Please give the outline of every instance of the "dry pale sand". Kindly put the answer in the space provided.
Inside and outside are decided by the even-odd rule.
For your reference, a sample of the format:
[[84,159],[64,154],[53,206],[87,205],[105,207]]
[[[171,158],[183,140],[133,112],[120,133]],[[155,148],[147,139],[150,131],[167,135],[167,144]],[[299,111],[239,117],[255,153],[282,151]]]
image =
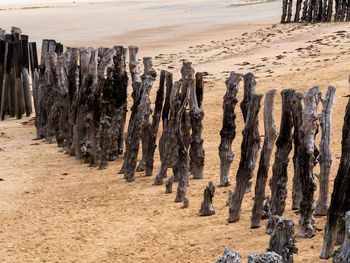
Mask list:
[[[241,221],[231,224],[227,223],[228,209],[225,205],[229,189],[234,189],[234,185],[228,188],[216,188],[214,203],[216,215],[209,217],[197,217],[203,195],[203,190],[210,180],[217,186],[219,182],[219,164],[218,148],[220,140],[219,132],[222,124],[222,98],[225,92],[224,80],[232,70],[243,73],[252,72],[257,76],[257,92],[264,94],[272,88],[277,89],[275,112],[276,123],[279,128],[281,108],[280,90],[291,87],[302,93],[317,84],[325,95],[328,85],[334,85],[337,89],[333,117],[332,146],[333,155],[332,178],[331,187],[337,170],[341,153],[341,132],[347,99],[350,62],[350,23],[309,25],[279,25],[276,21],[253,22],[249,24],[231,24],[201,27],[193,31],[184,26],[177,28],[182,37],[170,36],[165,28],[151,29],[157,36],[156,41],[151,38],[143,38],[143,32],[135,32],[123,35],[123,40],[132,39],[140,45],[140,56],[153,55],[156,69],[167,69],[177,74],[183,58],[194,62],[196,71],[207,71],[204,99],[205,112],[203,137],[206,154],[204,180],[191,180],[187,195],[190,202],[189,209],[181,209],[181,204],[173,203],[175,194],[165,195],[165,186],[152,186],[153,178],[146,178],[143,173],[138,173],[135,182],[127,184],[117,172],[122,164],[122,158],[112,162],[107,170],[100,171],[63,154],[55,145],[31,140],[36,136],[32,119],[15,120],[10,119],[0,123],[0,177],[5,181],[0,181],[0,262],[213,262],[221,255],[225,247],[240,251],[245,263],[248,253],[264,253],[268,246],[269,236],[265,234],[265,227],[250,230],[250,219],[254,192],[245,196]],[[296,238],[299,253],[295,255],[295,262],[332,262],[319,260],[325,217],[317,217],[315,236],[311,239]],[[231,170],[233,182],[239,164],[243,124],[242,115],[237,104],[237,136],[233,144],[235,157]],[[298,233],[298,214],[291,210],[291,182],[294,167],[290,161],[287,209],[284,215],[294,219]],[[155,171],[159,166],[159,156],[156,150]],[[260,116],[260,131],[263,136],[262,110]],[[243,92],[242,87],[238,93],[241,102]],[[98,42],[91,41],[91,46]]]

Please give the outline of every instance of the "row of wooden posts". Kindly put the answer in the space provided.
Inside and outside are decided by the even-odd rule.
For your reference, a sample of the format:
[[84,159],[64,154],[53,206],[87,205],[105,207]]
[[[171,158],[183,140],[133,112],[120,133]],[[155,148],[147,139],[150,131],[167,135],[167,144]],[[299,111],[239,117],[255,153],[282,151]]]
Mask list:
[[1,120],[5,119],[6,115],[20,119],[24,113],[28,116],[30,116],[32,112],[32,101],[30,91],[29,66],[34,67],[33,62],[29,63],[30,59],[29,58],[36,50],[35,43],[28,43],[28,35],[21,35],[21,31],[19,28],[13,27],[10,34],[0,28],[0,112]]
[[[350,21],[350,2],[345,0],[335,0],[335,2],[332,0],[296,0],[296,4],[293,8],[293,0],[282,0],[282,10],[281,23],[286,23],[313,22],[313,23],[320,22],[329,22],[333,21],[335,22]],[[294,18],[292,17],[294,10]]]
[[[63,46],[53,40],[44,40],[40,65],[35,64],[36,48],[30,51],[33,93],[36,115],[37,138],[52,143],[54,140],[70,154],[102,169],[124,152],[124,162],[120,172],[128,182],[135,181],[135,172],[145,170],[147,176],[152,176],[158,129],[161,119],[163,128],[158,144],[161,166],[155,177],[154,185],[161,185],[170,167],[174,174],[166,181],[166,192],[171,194],[173,182],[179,181],[174,202],[183,202],[186,208],[189,201],[186,197],[190,174],[197,179],[202,179],[205,155],[202,136],[204,111],[203,107],[204,73],[195,73],[190,62],[184,60],[181,72],[181,79],[173,83],[173,75],[165,70],[161,71],[154,112],[151,107],[150,92],[157,75],[152,66],[152,57],[143,58],[144,70],[142,75],[137,57],[138,47],[129,46],[129,68],[131,79],[133,104],[125,139],[124,132],[126,126],[128,74],[126,68],[127,49],[120,46],[112,48],[69,48],[63,53]],[[344,243],[345,225],[343,217],[349,209],[347,202],[350,182],[348,155],[350,144],[349,136],[350,102],[346,110],[342,146],[342,156],[329,210],[328,203],[329,177],[332,160],[330,149],[331,114],[334,101],[335,88],[331,86],[322,102],[323,108],[319,119],[317,113],[317,106],[321,100],[321,94],[316,86],[303,95],[291,89],[282,90],[282,112],[280,132],[276,131],[273,114],[275,90],[268,91],[265,98],[264,115],[265,137],[260,157],[251,224],[252,228],[260,227],[261,218],[276,218],[284,213],[287,194],[287,171],[290,151],[294,142],[293,209],[300,209],[300,237],[312,237],[314,229],[314,193],[316,189],[313,170],[318,158],[320,165],[320,194],[316,206],[315,215],[328,215],[321,258],[328,258],[333,253],[334,245]],[[232,143],[236,135],[235,114],[239,84],[244,79],[244,98],[240,105],[245,123],[241,148],[241,156],[236,178],[236,190],[229,193],[229,222],[239,221],[243,196],[252,190],[252,181],[260,148],[260,141],[258,113],[261,107],[263,95],[256,94],[256,82],[253,74],[240,75],[232,72],[226,83],[227,90],[223,102],[223,126],[220,132],[221,142],[219,147],[220,163],[220,186],[230,186],[229,170],[233,160]],[[199,212],[199,216],[208,216],[215,213],[212,203],[216,187],[210,182],[204,192],[204,198]],[[270,159],[276,141],[277,148],[270,182],[271,196],[265,201],[265,188],[268,176]],[[318,151],[314,139],[318,131],[318,119],[321,126],[321,143]],[[136,165],[141,141],[142,143],[142,160]],[[291,249],[292,254],[297,250]]]

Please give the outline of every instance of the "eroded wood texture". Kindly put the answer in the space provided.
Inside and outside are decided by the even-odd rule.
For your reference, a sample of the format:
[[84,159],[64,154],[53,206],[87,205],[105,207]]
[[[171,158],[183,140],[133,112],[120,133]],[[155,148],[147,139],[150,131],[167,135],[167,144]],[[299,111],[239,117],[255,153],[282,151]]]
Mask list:
[[344,224],[343,221],[343,217],[345,213],[345,209],[347,201],[349,191],[350,175],[350,98],[346,108],[342,133],[342,146],[341,157],[337,175],[334,181],[333,189],[330,206],[327,213],[327,220],[326,222],[324,236],[322,249],[320,257],[326,259],[330,257],[333,252],[334,247],[336,243],[338,233]]
[[221,131],[220,130],[221,142],[219,147],[220,165],[220,186],[230,186],[230,177],[229,173],[230,167],[234,157],[234,154],[232,150],[232,143],[236,135],[236,127],[235,120],[236,118],[235,107],[238,102],[237,97],[238,90],[242,75],[231,72],[230,77],[226,81],[226,93],[224,97],[223,104],[223,125]]
[[190,171],[194,179],[200,179],[204,178],[203,172],[204,164],[205,153],[203,145],[203,140],[202,136],[203,126],[202,122],[204,117],[204,110],[202,105],[203,95],[204,86],[203,73],[197,72],[195,76],[196,81],[195,85],[192,85],[192,89],[190,95],[190,117],[192,132],[191,137],[191,141],[189,153],[190,159]]
[[147,149],[146,164],[146,176],[152,176],[153,171],[154,155],[155,150],[157,146],[156,144],[157,134],[161,116],[163,106],[164,96],[164,89],[165,83],[167,76],[169,73],[166,71],[162,70],[160,76],[160,81],[159,86],[156,97],[155,103],[154,114],[153,112],[152,123],[150,129],[150,137],[148,141]]
[[284,211],[285,207],[285,201],[287,197],[287,182],[288,180],[287,171],[289,160],[289,154],[292,148],[292,134],[293,122],[292,111],[293,99],[295,90],[291,89],[286,89],[281,92],[282,98],[282,114],[281,119],[280,130],[278,138],[276,142],[277,149],[276,150],[274,163],[273,168],[273,173],[272,177],[269,182],[271,191],[271,213],[274,215],[282,215]]
[[229,248],[225,248],[225,249],[222,256],[220,256],[218,260],[214,263],[241,263],[241,258],[242,256],[240,252],[234,251]]
[[268,176],[269,169],[272,152],[278,133],[275,126],[275,122],[273,114],[274,106],[274,101],[276,90],[268,91],[265,97],[264,110],[264,126],[265,134],[264,143],[262,148],[261,153],[255,188],[255,194],[254,203],[252,211],[251,224],[251,228],[256,228],[260,227],[260,223],[263,213],[263,209],[265,197],[265,193],[266,183]]
[[302,125],[303,120],[302,115],[303,108],[302,104],[303,94],[295,92],[294,95],[293,105],[292,109],[293,113],[293,121],[294,129],[293,133],[294,153],[293,157],[294,173],[293,181],[292,198],[292,210],[298,210],[302,197],[301,183],[299,173],[299,149],[301,145],[300,129]]
[[268,251],[261,255],[253,254],[248,255],[248,263],[283,263],[282,257],[276,253],[274,252],[270,252]]
[[345,237],[344,241],[339,249],[333,253],[332,258],[333,256],[333,263],[346,263],[350,262],[350,211],[346,212],[344,219],[345,221]]
[[262,95],[253,94],[251,101],[249,104],[247,117],[244,129],[242,133],[243,134],[243,138],[241,146],[241,157],[236,177],[236,186],[231,202],[229,206],[229,215],[228,222],[235,222],[239,220],[241,213],[241,207],[244,195],[245,194],[250,181],[253,177],[260,146],[259,122],[258,115],[261,105]]
[[[144,171],[147,159],[148,153],[148,146],[150,142],[151,138],[151,124],[149,120],[150,115],[151,117],[152,111],[151,104],[149,104],[146,109],[145,112],[144,121],[142,127],[142,134],[141,138],[142,144],[142,158],[136,170],[138,172]],[[152,76],[155,80],[157,75],[156,71],[153,69],[153,65],[152,58],[150,57],[144,57],[143,60],[144,68],[144,72],[142,76],[141,77],[142,80],[146,78],[147,75]]]
[[300,152],[298,160],[299,164],[299,174],[302,190],[302,199],[300,203],[300,220],[299,218],[300,231],[299,236],[307,238],[312,238],[315,225],[315,221],[313,216],[314,208],[314,193],[317,187],[314,178],[313,172],[314,162],[315,136],[317,128],[317,123],[318,119],[317,110],[318,105],[321,99],[321,94],[318,87],[314,87],[304,94],[303,123],[300,130],[301,143]]
[[297,253],[298,249],[295,244],[296,243],[295,236],[295,229],[293,221],[290,219],[277,216],[272,216],[267,222],[266,231],[270,236],[269,246],[268,251],[274,252],[281,256],[283,263],[293,263],[293,254]]
[[321,140],[319,147],[320,151],[319,159],[320,169],[320,173],[318,177],[319,183],[319,196],[316,205],[315,211],[315,215],[322,216],[327,215],[329,196],[329,190],[330,170],[332,163],[332,155],[330,147],[331,136],[332,122],[332,111],[334,102],[334,98],[336,89],[334,87],[330,86],[324,99],[322,99],[322,113],[319,119],[322,133]]
[[199,211],[199,216],[210,216],[216,213],[213,207],[213,200],[215,192],[215,187],[212,182],[209,182],[209,183],[204,192],[204,199],[201,204],[201,207]]

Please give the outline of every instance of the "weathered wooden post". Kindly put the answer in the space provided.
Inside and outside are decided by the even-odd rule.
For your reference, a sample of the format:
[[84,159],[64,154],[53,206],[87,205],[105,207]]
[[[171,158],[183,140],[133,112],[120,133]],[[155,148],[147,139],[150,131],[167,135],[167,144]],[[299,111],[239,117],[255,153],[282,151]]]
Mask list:
[[160,81],[159,86],[156,97],[154,113],[153,112],[152,123],[150,129],[150,137],[148,141],[147,149],[146,164],[146,176],[152,176],[153,171],[154,155],[155,150],[157,145],[156,144],[157,134],[161,116],[163,106],[164,96],[164,89],[166,77],[168,73],[167,71],[163,70],[162,69],[160,76]]
[[168,194],[172,193],[172,188],[174,180],[174,176],[173,175],[167,180],[166,185],[166,194]]
[[190,118],[192,130],[191,141],[189,153],[190,159],[190,171],[193,175],[193,179],[200,179],[204,178],[203,172],[205,153],[203,146],[202,132],[203,128],[202,121],[204,117],[204,112],[202,104],[204,84],[203,79],[203,73],[197,72],[195,76],[196,80],[196,85],[193,85],[190,95]]
[[291,89],[286,89],[281,92],[282,98],[282,112],[280,128],[280,132],[278,138],[276,142],[277,149],[275,155],[275,159],[273,167],[273,173],[272,177],[269,182],[271,191],[271,213],[274,215],[282,215],[284,211],[285,207],[285,202],[287,195],[287,183],[288,179],[287,174],[287,170],[289,159],[289,154],[292,148],[292,132],[291,132],[293,125],[292,109],[293,101],[295,90]]
[[259,166],[255,188],[255,194],[254,203],[252,211],[251,224],[251,228],[256,228],[260,227],[260,221],[263,214],[263,209],[265,197],[265,189],[270,163],[271,156],[278,133],[275,126],[275,122],[273,114],[274,106],[274,101],[276,90],[274,89],[267,92],[265,97],[264,110],[264,123],[265,135],[263,147],[261,151]]
[[8,91],[5,87],[6,72],[7,58],[8,49],[8,45],[6,41],[0,40],[0,111],[2,111],[1,108],[4,107],[4,112],[8,104]]
[[[148,154],[148,146],[151,134],[151,124],[149,120],[149,118],[152,113],[152,111],[151,104],[149,104],[146,109],[144,118],[144,122],[142,126],[142,133],[141,137],[142,145],[142,158],[139,164],[136,169],[137,173],[145,170],[145,167]],[[157,74],[155,70],[153,69],[153,65],[152,58],[150,57],[144,57],[143,60],[144,68],[144,72],[142,76],[141,77],[143,80],[148,75],[152,76],[155,80],[157,75]]]
[[125,158],[128,154],[128,149],[131,145],[128,145],[128,136],[131,136],[130,130],[133,126],[132,123],[134,122],[134,118],[137,112],[137,110],[140,100],[139,100],[142,93],[141,84],[142,80],[141,80],[139,63],[137,55],[138,51],[138,47],[134,46],[130,46],[128,47],[129,51],[129,70],[131,75],[132,87],[133,91],[132,92],[133,104],[131,108],[131,115],[129,121],[129,123],[127,133],[127,137],[125,141],[126,147],[124,155],[124,162],[122,167],[118,173],[119,174],[124,174],[126,162],[125,164]]
[[298,248],[295,245],[296,241],[295,240],[295,233],[294,224],[292,220],[288,218],[285,218],[277,216],[272,216],[267,222],[266,231],[270,236],[269,246],[268,251],[274,252],[281,256],[284,263],[293,263],[293,254],[298,252]]
[[28,36],[26,35],[21,35],[21,42],[22,56],[23,64],[22,71],[23,85],[23,89],[25,105],[26,117],[30,116],[32,112],[32,103],[30,91],[29,69],[29,57]]
[[151,103],[149,97],[150,91],[153,85],[154,79],[151,75],[146,75],[145,79],[142,82],[140,89],[142,90],[142,94],[139,100],[139,103],[137,107],[136,113],[133,120],[132,126],[128,132],[127,143],[127,154],[124,160],[125,166],[125,170],[124,177],[128,183],[134,181],[135,170],[137,162],[137,156],[139,149],[140,141],[142,133],[142,126],[144,122],[144,116],[146,115],[146,111]]
[[179,181],[176,195],[175,202],[181,202],[185,197],[187,191],[187,187],[189,182],[189,167],[188,144],[188,139],[187,134],[189,134],[189,131],[184,123],[184,119],[186,119],[187,109],[188,104],[190,96],[190,92],[194,89],[193,86],[195,85],[194,76],[194,70],[192,67],[192,62],[184,61],[181,69],[182,79],[180,80],[181,92],[179,98],[179,103],[180,107],[177,116],[176,115],[175,133],[178,143],[178,159],[176,163]]
[[286,23],[287,12],[287,8],[288,0],[282,0],[282,10],[281,23]]
[[[247,118],[248,115],[250,104],[253,94],[255,94],[256,86],[256,81],[254,76],[252,73],[248,73],[244,75],[244,98],[240,105],[242,112],[244,120],[245,123]],[[247,193],[251,192],[253,175],[249,178],[248,184],[245,193]],[[252,165],[255,167],[257,158]]]
[[324,237],[322,249],[321,253],[320,258],[325,259],[329,258],[333,252],[334,247],[336,243],[337,239],[338,232],[341,232],[340,228],[342,227],[343,223],[343,217],[345,213],[345,208],[346,203],[349,203],[347,199],[350,187],[350,142],[350,98],[346,108],[342,133],[342,152],[338,171],[334,183],[330,206],[327,213],[327,219],[325,227]]
[[18,40],[14,42],[13,49],[14,67],[15,91],[15,114],[17,119],[21,119],[23,114],[25,110],[24,100],[23,87],[22,73],[23,63],[22,57],[21,44],[20,40]]
[[199,216],[210,216],[214,214],[215,214],[215,210],[214,210],[212,202],[215,192],[215,186],[210,181],[204,192],[204,199],[201,204],[201,207],[199,211]]
[[235,120],[236,118],[235,107],[238,101],[237,96],[239,85],[243,75],[231,72],[230,76],[225,82],[227,88],[223,103],[223,125],[221,131],[220,130],[221,142],[219,147],[220,165],[220,186],[226,187],[230,185],[230,178],[229,173],[230,167],[234,157],[234,154],[232,150],[232,142],[236,135],[236,129]]
[[344,218],[346,224],[345,229],[345,237],[344,241],[341,246],[337,251],[335,251],[333,255],[332,255],[334,263],[345,263],[350,262],[350,211],[347,211]]
[[291,23],[292,15],[293,0],[288,0],[287,11],[287,18],[286,22],[289,23]]
[[296,10],[294,19],[294,23],[298,23],[300,20],[300,14],[302,5],[302,1],[304,0],[297,0],[296,5]]
[[228,221],[229,223],[238,221],[240,217],[241,213],[241,207],[244,195],[246,192],[249,182],[252,178],[254,174],[254,170],[256,165],[256,162],[260,147],[260,137],[258,128],[259,124],[258,114],[261,106],[261,102],[263,95],[259,94],[259,95],[253,93],[251,102],[249,104],[249,109],[243,132],[243,138],[241,146],[241,157],[236,177],[236,187],[229,205],[229,216]]
[[330,174],[330,170],[332,163],[332,155],[330,147],[331,134],[332,122],[331,123],[332,115],[332,111],[334,102],[334,98],[336,89],[334,87],[330,86],[325,97],[322,101],[322,113],[320,117],[320,123],[322,131],[322,135],[320,145],[320,154],[319,158],[320,168],[320,173],[318,177],[319,183],[319,197],[316,206],[315,211],[315,215],[322,216],[327,215],[328,205],[328,197]]
[[314,206],[314,192],[317,186],[314,181],[313,171],[314,163],[315,132],[316,134],[318,116],[317,115],[317,107],[321,98],[321,94],[318,89],[318,86],[309,90],[304,96],[303,123],[300,129],[301,145],[299,149],[300,152],[298,160],[299,164],[299,173],[302,189],[302,199],[300,203],[300,217],[299,221],[300,227],[300,231],[299,236],[307,238],[311,238],[313,235],[315,221],[313,216]]
[[[30,67],[32,82],[33,97],[35,113],[36,112],[37,114],[38,110],[38,85],[37,81],[38,79],[38,63],[37,50],[36,43],[34,42],[29,42],[29,49]],[[36,74],[36,78],[35,76]]]
[[293,123],[294,129],[293,133],[294,151],[293,161],[294,167],[293,187],[292,192],[292,210],[298,210],[302,197],[301,183],[299,173],[299,156],[300,152],[299,149],[301,145],[300,129],[303,123],[302,114],[303,108],[302,104],[303,94],[295,92],[294,95],[292,111],[293,113]]

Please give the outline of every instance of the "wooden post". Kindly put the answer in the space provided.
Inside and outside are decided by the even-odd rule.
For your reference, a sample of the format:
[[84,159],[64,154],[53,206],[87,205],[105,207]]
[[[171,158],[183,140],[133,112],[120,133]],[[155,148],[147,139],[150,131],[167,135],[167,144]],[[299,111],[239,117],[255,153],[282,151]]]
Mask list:
[[255,188],[255,194],[254,203],[252,211],[251,224],[251,228],[256,228],[260,227],[260,221],[263,214],[263,209],[265,197],[265,192],[266,182],[268,177],[268,173],[270,165],[270,161],[272,152],[278,133],[275,126],[275,122],[273,114],[274,106],[274,99],[276,92],[275,88],[267,92],[265,99],[264,108],[264,123],[265,135],[263,147],[261,151],[259,166]]
[[220,257],[219,258],[215,263],[241,263],[241,258],[242,256],[240,252],[234,251],[229,248],[225,248],[225,249],[222,256]]
[[212,200],[214,197],[215,191],[215,187],[212,183],[210,181],[204,192],[204,199],[201,204],[201,207],[199,211],[199,216],[210,216],[216,213],[213,207]]
[[38,86],[36,82],[35,80],[34,82],[35,76],[36,73],[38,75],[37,69],[38,71],[38,63],[37,52],[36,43],[34,42],[30,42],[29,45],[29,56],[31,76],[32,81],[33,99],[34,103],[34,107],[36,114],[38,111]]
[[242,78],[242,75],[231,72],[230,77],[225,81],[227,89],[224,97],[223,104],[223,123],[221,131],[220,130],[221,142],[219,147],[220,165],[220,186],[226,187],[230,185],[230,178],[229,173],[230,167],[234,157],[234,154],[232,150],[232,142],[236,135],[236,126],[235,124],[236,114],[234,111],[236,105],[238,101],[236,96],[238,92],[239,84]]
[[[152,111],[151,104],[149,104],[146,109],[145,111],[144,122],[142,126],[142,133],[141,137],[142,145],[142,158],[136,170],[138,172],[144,171],[148,154],[148,147],[151,134],[151,124],[149,118],[152,113]],[[156,79],[157,74],[155,70],[153,69],[153,65],[152,58],[150,57],[144,57],[143,59],[144,69],[144,74],[140,77],[144,80],[147,75],[154,77],[152,78]]]
[[281,256],[276,253],[272,251],[273,252],[265,252],[265,253],[261,255],[253,254],[249,254],[248,257],[248,263],[268,263],[266,262],[273,263],[283,263],[283,260]]
[[345,230],[346,232],[344,241],[341,246],[337,251],[335,251],[333,255],[332,255],[334,263],[343,263],[350,262],[350,211],[346,212],[344,219],[346,223]]
[[307,18],[308,8],[309,2],[312,0],[304,0],[304,3],[302,13],[301,22],[307,22]]
[[302,197],[301,183],[299,173],[299,149],[301,145],[300,129],[303,123],[302,114],[303,108],[302,104],[303,94],[295,92],[294,95],[292,110],[293,114],[293,121],[294,131],[293,133],[294,151],[293,161],[294,167],[293,188],[292,193],[292,210],[298,210]]
[[300,14],[302,5],[302,1],[304,0],[297,0],[296,5],[296,10],[294,19],[294,23],[296,23],[300,22]]
[[114,78],[118,87],[118,102],[122,103],[122,105],[118,104],[117,107],[121,107],[122,113],[122,121],[118,138],[117,142],[118,144],[118,150],[117,154],[119,155],[123,154],[124,150],[124,136],[126,119],[127,111],[127,96],[128,76],[126,70],[126,63],[127,49],[121,46],[115,46],[116,54],[115,65],[117,65],[117,73]]
[[0,112],[3,104],[7,106],[8,102],[8,92],[6,88],[5,90],[6,69],[7,59],[7,52],[8,46],[6,41],[0,40]]
[[125,166],[125,170],[124,177],[128,183],[134,181],[135,170],[137,162],[137,156],[139,148],[140,141],[142,133],[142,126],[144,122],[144,118],[147,109],[151,103],[149,97],[150,91],[152,87],[154,80],[153,76],[147,75],[145,79],[142,82],[141,86],[142,94],[139,100],[139,102],[135,116],[133,120],[132,126],[130,129],[130,135],[128,130],[127,145],[127,154],[124,160]]
[[286,22],[289,23],[291,22],[292,14],[293,0],[288,0],[288,4],[287,9],[288,7],[287,12],[287,18]]
[[282,10],[281,23],[286,23],[287,12],[287,8],[288,0],[282,0]]
[[298,160],[299,164],[299,173],[302,189],[302,200],[300,203],[300,217],[299,221],[300,227],[300,231],[299,236],[307,238],[312,238],[315,222],[313,215],[314,207],[314,192],[317,186],[314,181],[313,171],[314,163],[315,133],[316,133],[318,116],[317,115],[317,107],[321,98],[321,94],[318,89],[318,86],[309,90],[304,96],[303,123],[300,129],[301,144],[299,156]]
[[194,71],[192,67],[192,63],[184,60],[181,70],[182,78],[180,82],[181,92],[179,98],[179,103],[180,107],[177,112],[175,126],[175,135],[177,139],[178,143],[178,158],[175,164],[177,168],[179,181],[176,195],[175,202],[179,202],[183,201],[186,195],[187,189],[189,182],[189,167],[188,144],[188,139],[187,134],[189,134],[189,130],[184,123],[184,119],[186,119],[187,107],[189,100],[191,90],[193,90],[194,82]]
[[190,118],[192,130],[191,141],[189,153],[190,159],[190,171],[193,175],[193,179],[200,179],[204,178],[203,172],[205,153],[203,146],[202,132],[203,128],[202,121],[204,117],[204,111],[202,106],[203,92],[204,86],[203,77],[203,73],[197,72],[195,76],[196,80],[196,85],[193,85],[190,95]]
[[277,148],[275,155],[275,159],[273,167],[273,174],[270,180],[271,196],[271,213],[274,215],[282,215],[284,211],[285,207],[285,202],[287,195],[287,183],[288,179],[287,174],[287,169],[289,160],[288,156],[292,148],[292,135],[291,131],[293,126],[292,110],[293,100],[295,90],[291,89],[286,89],[281,92],[282,98],[282,112],[280,128],[280,132],[278,138],[276,142]]
[[331,22],[333,11],[333,0],[328,0],[327,9],[327,15],[326,22]]
[[[132,92],[133,104],[131,108],[131,115],[129,121],[128,129],[127,132],[127,136],[131,135],[130,130],[132,128],[132,124],[138,108],[140,97],[142,93],[141,84],[142,80],[141,79],[140,72],[139,63],[137,55],[138,51],[138,47],[134,46],[129,46],[129,70],[131,75],[132,87],[133,91]],[[124,174],[126,162],[125,164],[125,158],[128,154],[128,148],[131,146],[129,145],[128,144],[128,136],[125,140],[126,148],[124,155],[124,162],[122,167],[118,173],[119,174]],[[124,177],[125,179],[125,174]]]
[[160,81],[155,103],[155,107],[152,119],[152,123],[150,129],[150,137],[148,141],[147,149],[146,164],[146,176],[152,176],[153,171],[154,155],[155,150],[157,145],[156,144],[157,134],[161,116],[163,106],[164,96],[164,89],[166,76],[168,73],[164,70],[162,70],[160,76]]
[[270,239],[268,251],[274,252],[282,257],[283,263],[293,263],[293,254],[298,252],[298,248],[295,245],[294,224],[292,220],[288,218],[285,218],[277,216],[273,216],[268,220],[266,229],[268,234],[270,235]]
[[331,134],[332,124],[331,120],[332,118],[332,111],[334,102],[334,98],[336,89],[334,87],[330,86],[325,97],[322,101],[322,113],[320,117],[320,123],[322,131],[322,135],[320,145],[319,147],[320,149],[319,161],[320,165],[320,173],[318,177],[319,183],[319,197],[316,206],[315,211],[315,215],[322,216],[327,215],[328,205],[328,197],[330,174],[330,170],[332,163],[332,155],[330,147]]
[[174,176],[173,175],[167,180],[166,185],[166,194],[168,194],[172,193],[172,188],[174,180]]
[[320,258],[324,259],[328,259],[331,255],[333,251],[335,244],[337,240],[337,235],[340,230],[339,228],[341,227],[343,219],[342,218],[345,213],[344,206],[347,201],[346,200],[350,187],[350,142],[350,98],[349,100],[346,109],[344,120],[344,124],[342,132],[342,152],[338,171],[334,183],[330,206],[327,213],[327,219],[325,227],[324,237],[321,255],[320,254]]
[[240,217],[241,213],[241,207],[244,195],[246,192],[249,182],[252,178],[254,174],[254,170],[256,165],[256,162],[260,147],[260,137],[258,128],[259,124],[258,114],[261,106],[261,102],[263,95],[252,94],[252,99],[248,106],[249,111],[248,112],[246,121],[244,129],[242,133],[243,134],[243,138],[241,146],[241,158],[238,169],[236,177],[236,187],[230,204],[229,205],[229,217],[228,222],[230,223],[238,221]]
[[13,50],[14,66],[15,89],[15,111],[16,117],[17,119],[21,119],[23,114],[25,110],[24,99],[23,88],[22,71],[23,63],[22,58],[21,43],[18,39],[18,41],[14,42]]

